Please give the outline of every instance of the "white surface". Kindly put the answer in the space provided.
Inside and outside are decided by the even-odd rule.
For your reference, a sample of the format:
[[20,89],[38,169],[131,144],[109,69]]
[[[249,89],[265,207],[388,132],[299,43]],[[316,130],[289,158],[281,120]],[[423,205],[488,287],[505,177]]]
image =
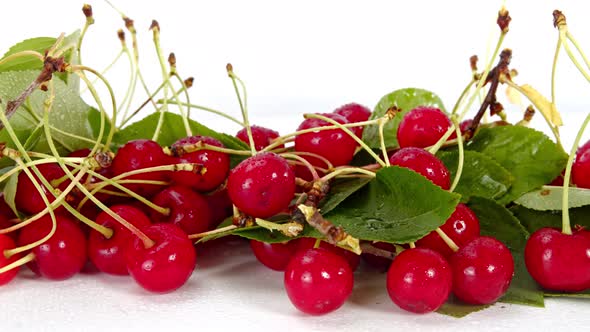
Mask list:
[[[190,94],[194,102],[239,114],[234,94],[225,73],[225,64],[230,61],[248,86],[251,116],[253,123],[270,126],[285,133],[296,128],[303,112],[327,112],[344,103],[356,101],[372,107],[382,95],[399,88],[411,86],[422,87],[437,92],[449,108],[469,79],[468,57],[475,53],[480,54],[480,68],[497,35],[494,21],[500,2],[460,1],[293,1],[288,3],[269,1],[179,1],[135,2],[113,1],[135,20],[139,32],[143,71],[153,88],[159,84],[159,68],[155,60],[148,27],[152,18],[157,18],[162,28],[163,48],[176,52],[180,74],[197,78]],[[22,276],[8,286],[0,288],[0,327],[1,331],[157,331],[233,330],[246,331],[291,330],[357,331],[396,330],[535,330],[585,329],[590,321],[587,301],[547,298],[546,309],[500,304],[461,320],[434,314],[420,316],[402,312],[391,303],[384,290],[382,274],[356,274],[354,295],[341,310],[322,317],[308,317],[300,314],[292,307],[284,293],[281,274],[266,269],[257,263],[247,247],[221,248],[215,256],[201,254],[198,267],[188,285],[173,294],[153,295],[144,293],[129,279],[97,275],[81,275],[67,281],[56,283]],[[581,1],[509,1],[507,5],[514,19],[504,46],[514,49],[513,64],[520,72],[516,82],[529,83],[548,96],[551,64],[557,33],[552,26],[551,11],[558,6],[566,13],[571,31],[590,53],[590,27],[587,4]],[[72,31],[82,26],[81,4],[74,1],[4,1],[2,5],[0,50],[24,38]],[[120,17],[103,2],[93,2],[97,24],[89,30],[83,51],[85,63],[100,69],[110,62],[120,49],[115,31],[122,26]],[[558,71],[557,101],[560,109],[568,114],[564,140],[567,146],[588,104],[588,85],[561,53]],[[122,62],[108,77],[118,91],[123,91],[128,81],[126,63]],[[215,128],[231,133],[239,129],[215,117],[198,113],[197,119]],[[513,105],[509,110],[512,119],[520,118],[519,108]],[[537,115],[534,121],[536,127],[545,129],[541,116]]]

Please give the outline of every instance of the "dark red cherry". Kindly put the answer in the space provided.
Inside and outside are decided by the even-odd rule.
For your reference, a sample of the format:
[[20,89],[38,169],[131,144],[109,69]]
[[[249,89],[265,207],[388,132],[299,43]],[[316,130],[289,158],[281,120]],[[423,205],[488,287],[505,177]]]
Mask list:
[[[335,166],[347,165],[352,159],[357,145],[356,141],[341,129],[326,130],[318,131],[297,135],[295,139],[295,150],[301,152],[309,152],[317,154],[326,158]],[[310,118],[305,120],[299,125],[298,130],[322,127],[333,125],[323,120]],[[342,124],[347,124],[348,122],[343,116],[333,113],[320,114]],[[316,164],[316,161],[310,159],[310,162],[316,166],[326,168],[325,164]]]
[[590,140],[577,149],[576,158],[572,167],[572,181],[577,187],[586,188],[590,188]]
[[[223,183],[227,177],[230,167],[230,160],[228,155],[222,152],[210,150],[199,150],[197,151],[182,154],[174,159],[174,163],[193,163],[202,165],[204,168],[204,172],[175,171],[171,173],[172,180],[177,184],[192,188],[198,191],[205,192],[213,190]],[[171,147],[180,147],[184,145],[195,144],[201,142],[205,144],[224,148],[224,146],[221,142],[213,138],[205,136],[193,136],[179,139]]]
[[514,272],[514,263],[512,255],[507,247],[501,242],[491,237],[482,236],[473,240],[466,245],[462,247],[450,258],[450,262],[453,274],[453,292],[457,298],[469,304],[489,304],[493,303],[506,293],[510,285]]
[[[64,215],[56,214],[57,225],[55,233],[50,239],[31,250],[35,255],[35,260],[28,264],[29,268],[39,275],[52,280],[64,280],[69,278],[81,271],[85,264],[87,259],[87,244],[86,239],[77,222]],[[24,246],[42,239],[50,233],[53,224],[50,215],[45,215],[22,229],[20,233],[18,242],[19,246]]]
[[211,223],[211,213],[206,200],[203,196],[186,187],[175,185],[165,189],[152,198],[153,203],[161,207],[166,208],[170,211],[168,215],[164,215],[155,210],[150,210],[150,216],[154,222],[165,222],[172,223],[178,226],[187,234],[192,234],[204,232],[208,230]]
[[[149,140],[140,139],[131,141],[121,147],[113,159],[112,165],[113,175],[117,176],[124,173],[137,170],[169,164],[170,159],[156,142]],[[149,197],[162,190],[163,186],[159,185],[151,184],[131,183],[133,184],[125,184],[125,187],[144,197]],[[130,176],[123,178],[127,180],[167,181],[169,172],[159,171],[151,171]]]
[[[15,248],[16,246],[12,238],[4,234],[0,234],[0,268],[4,268],[8,265],[13,263],[20,258],[20,254],[13,255],[9,258],[6,257],[4,253],[6,250],[10,250]],[[5,272],[0,273],[0,286],[7,284],[15,278],[20,268],[17,267]]]
[[[374,268],[381,271],[387,271],[392,263],[392,260],[384,257],[378,256],[368,253],[363,252],[361,255],[361,258]],[[390,243],[380,242],[375,242],[370,245],[379,249],[394,253],[396,252],[396,246]]]
[[426,150],[419,148],[409,147],[400,149],[390,157],[390,164],[393,166],[398,166],[408,168],[422,175],[443,189],[448,190],[450,187],[450,173],[443,163],[437,158]]
[[232,216],[233,210],[233,204],[230,198],[226,188],[223,188],[207,195],[205,197],[211,213],[211,222],[209,226],[210,230],[214,229],[228,217]]
[[530,274],[543,288],[556,291],[575,292],[584,290],[590,288],[590,238],[587,231],[576,231],[571,235],[563,234],[559,230],[551,228],[542,228],[532,233],[528,240],[525,249],[525,263]]
[[[336,254],[344,258],[348,262],[350,267],[352,271],[355,271],[358,267],[360,263],[360,256],[350,251],[333,245],[325,241],[321,241],[320,247]],[[307,238],[303,237],[296,240],[298,250],[303,250],[312,248],[315,246],[316,240],[315,238]]]
[[250,240],[250,246],[254,254],[260,263],[273,270],[280,271],[284,271],[291,258],[297,250],[297,243],[294,241],[283,243],[267,243],[254,240]]
[[447,116],[440,109],[432,107],[419,106],[407,113],[403,118],[398,128],[397,135],[400,148],[409,147],[414,147],[423,148],[434,145],[444,134],[451,126],[451,122]]
[[[371,110],[365,106],[355,103],[350,103],[342,106],[336,109],[333,113],[338,114],[344,117],[350,123],[356,123],[360,122],[367,121],[371,115]],[[349,129],[351,129],[358,137],[362,137],[364,127],[353,127]]]
[[[46,206],[41,195],[31,180],[24,171],[21,171],[18,176],[18,181],[15,199],[15,203],[18,210],[23,213],[32,215],[44,210]],[[60,179],[64,177],[65,173],[57,163],[49,163],[45,164],[41,164],[36,166],[45,179],[51,183],[52,180]],[[49,192],[47,188],[43,185],[31,168],[31,172],[50,203],[55,200],[54,194]]]
[[[467,119],[463,121],[459,124],[460,131],[463,135],[469,128],[473,122],[473,120],[471,119]],[[450,139],[455,139],[457,138],[456,131],[454,131],[449,138]]]
[[174,291],[184,285],[190,277],[196,265],[196,254],[192,243],[181,229],[173,224],[165,223],[151,225],[144,229],[144,232],[155,244],[149,248],[145,247],[143,242],[138,238],[133,241],[127,251],[126,260],[129,273],[138,284],[145,289],[151,292],[162,293]]
[[17,217],[14,213],[14,212],[6,202],[5,197],[3,192],[0,192],[0,214],[5,216],[8,219],[12,219]]
[[[460,203],[441,228],[445,234],[451,238],[460,248],[480,235],[480,228],[479,221],[474,212],[465,205]],[[446,258],[448,258],[454,253],[449,247],[435,231],[432,232],[416,242],[416,246],[433,249],[441,254]]]
[[305,313],[312,315],[320,315],[336,310],[342,306],[352,292],[354,280],[353,274],[347,262],[340,256],[322,248],[304,250],[298,251],[292,258],[285,269],[284,282],[288,297],[296,308]]
[[434,250],[424,248],[406,249],[396,257],[391,264],[387,274],[387,291],[392,301],[404,310],[416,313],[424,313],[431,312],[436,310],[445,303],[451,291],[452,285],[452,275],[451,268],[445,258]]
[[[274,139],[278,138],[279,134],[277,131],[267,128],[255,125],[251,125],[251,130],[256,151],[260,151],[272,143]],[[249,139],[247,135],[247,128],[242,128],[236,135],[236,137],[245,143],[249,145]],[[284,144],[280,144],[282,145],[277,146],[276,149],[284,148]]]
[[242,211],[251,216],[261,218],[266,218],[274,215],[286,209],[294,196],[295,190],[295,177],[291,168],[285,159],[271,152],[262,152],[243,161],[231,170],[227,184],[228,193],[233,203]]
[[[107,239],[100,233],[94,230],[90,232],[88,243],[88,254],[91,261],[100,271],[111,274],[120,275],[128,275],[126,260],[126,250],[130,243],[136,236],[131,233],[127,228],[123,226],[106,212],[102,211],[96,218],[97,223],[113,230],[113,235]],[[112,211],[141,230],[151,225],[150,219],[140,210],[130,205],[115,205],[110,207]]]

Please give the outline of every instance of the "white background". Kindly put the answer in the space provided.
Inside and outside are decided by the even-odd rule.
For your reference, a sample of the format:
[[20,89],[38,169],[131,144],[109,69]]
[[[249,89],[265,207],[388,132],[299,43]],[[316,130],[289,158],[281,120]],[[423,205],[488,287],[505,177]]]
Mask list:
[[[499,34],[494,20],[501,3],[497,1],[234,1],[169,1],[114,1],[115,5],[133,19],[139,32],[141,67],[153,90],[160,83],[160,73],[148,28],[154,17],[161,24],[163,50],[176,52],[180,74],[197,78],[190,94],[194,102],[223,110],[238,117],[239,111],[231,84],[225,72],[225,63],[230,62],[248,86],[251,122],[272,127],[284,133],[295,130],[304,112],[329,112],[339,105],[354,101],[373,107],[381,96],[398,88],[421,87],[436,92],[450,108],[470,78],[469,56],[479,54],[481,69]],[[457,320],[435,314],[420,316],[404,313],[391,304],[383,287],[383,274],[357,274],[355,291],[350,301],[339,311],[320,318],[302,316],[292,308],[282,289],[282,275],[262,268],[242,245],[201,256],[199,266],[188,285],[175,293],[159,296],[144,293],[128,279],[82,275],[66,282],[54,283],[23,277],[0,289],[0,330],[5,331],[74,331],[238,329],[264,331],[273,329],[351,331],[374,330],[505,330],[509,328],[547,330],[563,328],[582,329],[589,323],[587,302],[572,300],[547,300],[547,309],[504,305]],[[557,34],[552,25],[552,10],[559,7],[567,15],[570,29],[585,49],[590,53],[590,25],[587,5],[582,1],[507,1],[513,19],[504,46],[514,49],[512,67],[519,70],[518,83],[529,83],[549,97],[550,74]],[[2,1],[0,27],[0,51],[23,39],[36,36],[56,36],[82,27],[81,1]],[[96,21],[87,34],[83,50],[84,63],[99,70],[107,65],[120,50],[115,31],[123,26],[119,15],[102,1],[93,3]],[[588,110],[588,84],[561,52],[557,77],[557,103],[566,120],[565,142],[568,148],[581,118]],[[121,61],[108,76],[117,91],[124,91],[129,80],[127,62]],[[193,118],[216,129],[232,133],[240,129],[214,116],[198,113]],[[520,106],[505,103],[512,120],[521,118]],[[534,121],[534,127],[545,130],[545,126],[539,114]],[[139,89],[138,101],[144,97]]]

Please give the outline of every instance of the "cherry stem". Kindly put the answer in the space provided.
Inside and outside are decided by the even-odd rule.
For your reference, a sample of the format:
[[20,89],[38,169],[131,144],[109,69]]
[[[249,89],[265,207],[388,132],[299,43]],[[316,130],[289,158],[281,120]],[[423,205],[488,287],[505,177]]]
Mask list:
[[[188,153],[204,150],[216,151],[232,155],[240,155],[249,156],[252,154],[248,151],[231,149],[208,144],[201,141],[194,143],[184,144],[181,146],[175,148],[181,152]],[[174,151],[166,146],[163,150],[165,154],[170,155],[175,155]]]
[[361,251],[364,253],[373,255],[392,260],[396,257],[396,253],[376,247],[370,243],[364,242],[360,244]]
[[411,249],[415,249],[416,247],[415,242],[411,242],[410,241],[409,246]]
[[455,252],[459,250],[459,248],[455,242],[440,228],[437,228],[435,231],[447,245],[451,250]]
[[92,14],[92,8],[90,5],[86,4],[83,7],[83,11],[85,14],[88,13],[91,15],[86,15],[86,18],[84,26],[81,32],[77,43],[77,47],[78,59],[79,63],[82,63],[82,58],[81,53],[82,43],[84,39],[86,33],[89,27],[95,22],[93,17]]
[[[237,96],[242,115],[244,127],[246,128],[250,148],[253,156],[257,153],[253,137],[251,128],[248,117],[247,104],[247,93],[246,88],[242,80],[233,72],[233,68],[231,64],[227,64],[226,68],[229,76],[232,82],[235,92]],[[240,83],[243,91],[244,99],[243,103],[236,81]]]
[[299,235],[303,230],[303,225],[294,221],[282,224],[272,222],[259,218],[255,218],[255,223],[259,226],[272,231],[276,230],[280,232],[284,235],[288,237],[295,237]]
[[[120,59],[123,56],[124,52],[122,49],[115,57],[111,62],[109,65],[108,65],[100,72],[103,76],[107,74],[112,68]],[[88,89],[89,88],[85,87],[81,90],[80,94],[84,94]],[[93,85],[97,83],[98,82],[98,78],[96,78],[91,81]],[[120,106],[119,109],[122,109],[122,106]]]
[[383,156],[385,163],[386,166],[389,167],[391,166],[388,154],[387,153],[387,148],[385,144],[384,135],[384,128],[385,124],[389,121],[389,117],[383,117],[379,119],[379,125],[378,129],[379,129],[380,144]]
[[0,65],[4,64],[16,59],[23,57],[34,57],[41,61],[42,63],[44,60],[44,56],[40,53],[36,51],[28,50],[26,51],[21,51],[7,56],[1,59],[0,60]]
[[552,65],[551,80],[551,102],[554,106],[555,104],[556,99],[555,88],[555,81],[557,64],[559,53],[561,49],[561,46],[562,42],[561,38],[557,38],[557,44],[554,56]]
[[453,192],[456,188],[460,180],[462,174],[464,163],[464,153],[463,138],[461,134],[460,126],[459,126],[456,114],[451,115],[451,120],[455,128],[456,132],[458,146],[459,156],[458,164],[456,173],[451,186],[448,192]]
[[298,155],[290,153],[283,153],[279,155],[284,158],[294,159],[298,161],[304,165],[309,171],[312,175],[314,181],[319,179],[320,178],[314,166],[308,161],[304,158]]
[[587,67],[590,69],[590,63],[588,59],[576,40],[573,36],[569,30],[566,31],[566,36],[572,43],[582,58]]
[[376,162],[380,164],[383,168],[386,166],[385,162],[368,146],[357,136],[349,129],[343,125],[332,119],[322,115],[318,114],[304,114],[304,118],[313,118],[322,120],[336,126],[347,134],[351,137],[367,152],[374,158]]
[[206,236],[218,234],[228,232],[238,228],[237,226],[233,225],[230,225],[223,227],[213,230],[205,232],[193,234],[189,235],[188,238],[192,240],[199,239],[206,237]]
[[326,165],[326,169],[330,170],[334,169],[334,167],[332,163],[326,158],[318,154],[310,152],[304,151],[289,151],[288,153],[300,156],[308,156],[313,157],[320,160]]
[[[36,256],[33,252],[30,252],[30,253],[19,259],[1,268],[0,269],[0,274],[1,274],[24,265],[34,260]],[[10,250],[5,250],[3,255],[7,258],[11,258],[10,257],[15,254]]]
[[377,175],[373,172],[362,168],[356,167],[345,167],[343,168],[337,168],[337,169],[321,178],[321,181],[326,182],[335,177],[346,174],[357,173],[364,174],[374,178]]
[[[180,104],[184,106],[201,110],[221,116],[241,126],[241,127],[245,127],[244,123],[229,115],[221,111],[217,110],[207,107],[195,104],[193,104],[186,102],[182,102],[178,103],[178,102],[172,100],[168,100],[167,103],[176,105]],[[158,104],[162,104],[164,102],[163,99],[161,99],[155,102]]]
[[458,98],[455,104],[451,113],[451,115],[452,115],[456,114],[460,106],[463,102],[468,93],[471,89],[474,83],[477,82],[475,79],[472,79],[464,89]]
[[318,249],[321,245],[322,240],[319,238],[317,238],[314,243],[314,244],[313,248],[316,249]]

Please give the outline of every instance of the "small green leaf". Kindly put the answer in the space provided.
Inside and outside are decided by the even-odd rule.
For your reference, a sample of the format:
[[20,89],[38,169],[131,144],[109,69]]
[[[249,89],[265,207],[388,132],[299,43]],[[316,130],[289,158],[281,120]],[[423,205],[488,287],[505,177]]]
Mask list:
[[[497,199],[507,193],[513,181],[512,175],[504,168],[491,158],[481,153],[474,151],[465,151],[464,156],[464,164],[462,174],[455,191],[461,195],[464,202],[468,201],[471,196],[477,196],[492,199]],[[458,151],[444,152],[440,151],[437,155],[449,170],[453,179],[456,175],[459,157]]]
[[443,224],[455,209],[460,196],[443,190],[422,176],[408,169],[395,166],[382,169],[378,171],[375,179],[346,199],[344,203],[339,205],[324,217],[337,225],[341,226],[352,236],[362,240],[380,241],[394,243],[406,243],[414,241],[424,236]]
[[497,201],[505,205],[529,191],[537,189],[550,182],[561,173],[567,161],[567,154],[544,134],[533,129],[521,126],[501,126],[490,128],[482,128],[474,138],[466,144],[466,149],[480,152],[492,158],[512,174],[514,181],[507,194]]
[[473,197],[468,205],[475,213],[480,221],[481,235],[491,236],[501,241],[510,249],[514,259],[515,267],[515,273],[509,289],[500,301],[508,303],[521,304],[540,307],[544,307],[543,293],[538,285],[529,274],[524,263],[524,250],[528,233],[525,229],[509,210],[502,206],[491,200],[477,197]]
[[442,306],[436,311],[437,313],[457,318],[461,318],[466,316],[472,313],[480,311],[486,309],[492,305],[474,305],[466,304],[457,299],[452,293],[443,306]]
[[581,292],[575,293],[561,293],[549,291],[545,291],[545,296],[550,297],[562,297],[573,298],[586,299],[590,299],[590,289]]
[[[524,227],[531,233],[532,233],[541,228],[546,227],[561,228],[562,224],[562,211],[537,211],[518,205],[514,205],[510,210],[521,222]],[[590,228],[590,206],[582,206],[584,207],[574,208],[569,210],[570,220],[571,224],[583,226],[586,228]]]
[[[562,210],[562,203],[563,187],[559,186],[543,186],[542,188],[525,194],[514,201],[514,203],[521,205],[527,208],[540,211],[557,210]],[[568,204],[569,208],[575,208],[590,205],[590,189],[570,187],[568,197]]]
[[372,180],[371,178],[356,178],[354,179],[337,179],[331,184],[330,191],[326,198],[320,202],[320,206],[319,206],[321,214],[326,214],[332,210],[354,193],[359,190]]
[[[387,148],[399,148],[397,137],[397,129],[404,115],[413,109],[418,106],[433,106],[445,111],[444,105],[439,97],[435,94],[426,90],[415,88],[407,88],[394,91],[382,97],[376,106],[370,118],[375,119],[383,117],[389,108],[396,106],[403,111],[385,125],[384,130],[384,134],[385,144]],[[363,141],[368,144],[371,148],[380,148],[379,125],[372,125],[364,128],[363,135]]]
[[19,213],[16,207],[15,201],[16,193],[18,182],[18,173],[14,173],[16,174],[11,175],[5,185],[3,190],[4,198],[7,204],[15,214],[15,215],[19,216]]

